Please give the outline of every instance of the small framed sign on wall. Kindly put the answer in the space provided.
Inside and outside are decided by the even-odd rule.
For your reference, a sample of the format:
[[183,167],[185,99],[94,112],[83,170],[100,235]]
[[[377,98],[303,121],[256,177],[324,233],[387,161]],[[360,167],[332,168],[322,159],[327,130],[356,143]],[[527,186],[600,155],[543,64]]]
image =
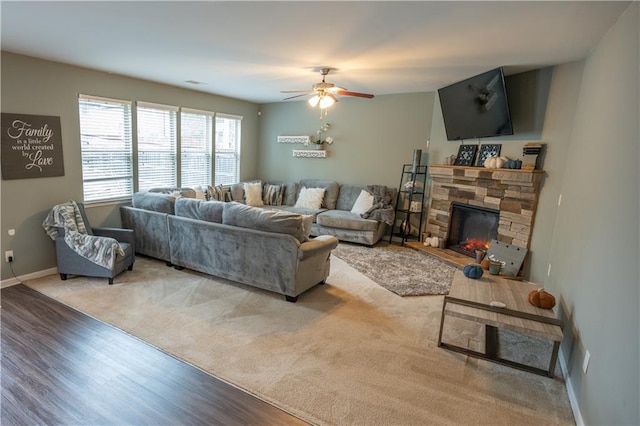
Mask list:
[[64,170],[60,117],[6,113],[1,113],[1,135],[0,140],[1,152],[2,179],[22,179],[46,177],[63,176]]

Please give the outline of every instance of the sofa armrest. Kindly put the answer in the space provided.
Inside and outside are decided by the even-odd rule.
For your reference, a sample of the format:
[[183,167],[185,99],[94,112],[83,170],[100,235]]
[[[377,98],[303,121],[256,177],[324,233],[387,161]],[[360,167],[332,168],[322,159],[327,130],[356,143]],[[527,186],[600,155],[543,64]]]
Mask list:
[[327,235],[321,235],[303,243],[299,245],[298,259],[301,260],[312,257],[320,253],[332,250],[338,246],[338,239],[335,237]]

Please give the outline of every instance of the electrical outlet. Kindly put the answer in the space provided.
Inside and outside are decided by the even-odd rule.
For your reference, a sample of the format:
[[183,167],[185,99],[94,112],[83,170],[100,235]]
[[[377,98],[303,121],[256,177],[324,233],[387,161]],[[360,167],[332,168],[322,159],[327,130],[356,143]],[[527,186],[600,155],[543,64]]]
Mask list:
[[590,352],[587,350],[584,357],[583,366],[582,366],[584,374],[586,374],[588,369],[588,367],[590,360]]
[[5,252],[5,261],[8,262],[12,262],[14,259],[14,255],[12,250],[10,250]]

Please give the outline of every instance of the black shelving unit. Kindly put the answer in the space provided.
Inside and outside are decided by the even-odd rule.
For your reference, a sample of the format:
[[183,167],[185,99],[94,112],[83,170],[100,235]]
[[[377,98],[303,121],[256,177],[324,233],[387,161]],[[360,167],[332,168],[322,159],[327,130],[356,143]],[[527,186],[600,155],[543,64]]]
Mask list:
[[[426,186],[427,176],[427,165],[414,167],[412,164],[405,164],[402,171],[398,188],[396,203],[394,224],[391,231],[389,242],[392,243],[395,237],[400,239],[401,246],[408,240],[420,240],[422,229],[424,210],[424,201],[427,188]],[[417,234],[412,233],[412,229],[416,229],[412,224],[417,220]],[[414,203],[418,203],[419,209],[411,208]],[[413,182],[413,185],[407,187],[407,182]]]

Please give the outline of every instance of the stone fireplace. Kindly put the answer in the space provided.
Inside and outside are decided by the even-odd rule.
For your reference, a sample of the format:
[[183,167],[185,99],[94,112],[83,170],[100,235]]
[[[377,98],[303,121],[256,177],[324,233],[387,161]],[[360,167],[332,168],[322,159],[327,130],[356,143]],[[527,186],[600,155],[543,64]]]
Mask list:
[[429,172],[433,183],[426,231],[432,235],[446,240],[449,246],[451,230],[453,204],[480,208],[498,213],[497,226],[495,239],[502,242],[529,249],[543,172],[538,170],[498,169],[441,165],[430,165]]

